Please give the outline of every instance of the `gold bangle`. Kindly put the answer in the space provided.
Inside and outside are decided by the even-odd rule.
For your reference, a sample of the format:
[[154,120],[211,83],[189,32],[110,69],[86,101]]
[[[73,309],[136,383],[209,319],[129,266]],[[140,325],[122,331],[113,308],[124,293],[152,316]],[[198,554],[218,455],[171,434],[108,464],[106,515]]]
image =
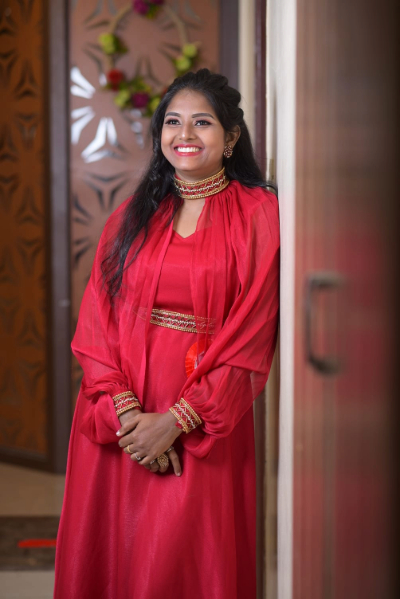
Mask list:
[[117,416],[119,416],[124,413],[132,409],[141,409],[141,405],[137,402],[135,403],[130,405],[123,408],[122,408],[116,412]]
[[170,408],[170,410],[177,419],[185,433],[189,433],[202,423],[201,419],[189,403],[182,397],[175,405]]
[[184,403],[184,404],[190,412],[198,425],[202,424],[202,420],[201,419],[189,403],[183,398],[182,397],[180,401]]
[[175,407],[170,407],[169,410],[175,417],[178,421],[182,428],[185,433],[189,433],[191,429],[190,430],[187,424],[184,420],[176,411],[174,408]]
[[114,406],[117,411],[122,408],[132,404],[133,403],[139,403],[138,400],[132,397],[128,397],[119,400],[116,402],[114,402]]
[[112,397],[114,403],[118,401],[120,399],[126,397],[133,397],[136,399],[137,399],[135,395],[132,391],[127,391],[118,394]]

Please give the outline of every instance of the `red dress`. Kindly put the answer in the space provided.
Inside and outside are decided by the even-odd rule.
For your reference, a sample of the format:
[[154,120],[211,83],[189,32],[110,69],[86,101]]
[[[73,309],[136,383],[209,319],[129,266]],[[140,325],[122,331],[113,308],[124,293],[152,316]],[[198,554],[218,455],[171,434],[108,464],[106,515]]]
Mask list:
[[[245,398],[237,425],[234,421],[228,433],[212,434],[212,444],[208,446],[206,425],[178,438],[174,445],[180,457],[183,471],[181,478],[175,476],[171,468],[163,475],[152,473],[130,459],[119,447],[115,433],[120,427],[110,394],[105,392],[91,401],[84,384],[78,398],[71,436],[66,489],[57,546],[55,599],[250,599],[255,597],[255,470],[252,397]],[[189,379],[184,365],[188,351],[198,339],[198,334],[148,322],[144,350],[140,344],[140,337],[129,346],[129,355],[117,359],[120,371],[129,379],[128,387],[135,391],[143,385],[139,398],[145,412],[164,412],[178,400]],[[165,249],[151,304],[154,308],[185,315],[197,313],[193,302],[193,258],[197,234],[184,238],[172,230],[172,223],[168,228],[167,241],[162,237]],[[83,364],[85,374],[85,358],[95,353],[84,346],[79,326],[73,349],[79,357],[84,355]],[[121,341],[127,327],[123,317],[132,308],[125,299],[115,330]],[[228,298],[235,302],[241,291],[241,278],[237,272],[232,274]],[[275,284],[274,295],[272,337],[276,336],[278,288]],[[134,307],[136,328],[146,323],[146,311]],[[103,367],[111,368],[110,357],[99,359],[103,366],[91,377],[104,376]],[[194,388],[192,406],[195,402],[201,379],[188,388],[187,399]],[[139,382],[144,352],[146,377]],[[272,339],[269,350],[268,370],[276,341]],[[135,366],[127,375],[124,359]],[[126,295],[130,289],[128,268],[127,272]],[[124,384],[117,376],[113,385]],[[89,290],[82,304],[88,305]],[[231,307],[225,304],[224,311],[228,315]],[[206,388],[211,382],[203,375]],[[248,395],[249,382],[242,396]],[[196,407],[205,422],[205,415]],[[204,406],[211,412],[214,406]],[[199,449],[205,442],[206,450]]]

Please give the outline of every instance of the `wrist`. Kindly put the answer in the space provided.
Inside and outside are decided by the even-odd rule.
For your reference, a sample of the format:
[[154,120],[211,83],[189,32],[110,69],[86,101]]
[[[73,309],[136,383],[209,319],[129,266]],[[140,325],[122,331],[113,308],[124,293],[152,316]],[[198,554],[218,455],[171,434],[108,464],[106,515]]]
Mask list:
[[121,424],[122,425],[135,417],[139,414],[143,412],[141,410],[139,407],[135,407],[123,413],[118,417]]
[[176,436],[176,439],[183,431],[181,427],[177,426],[179,424],[177,420],[173,414],[168,410],[168,411],[164,413],[164,417],[166,422]]

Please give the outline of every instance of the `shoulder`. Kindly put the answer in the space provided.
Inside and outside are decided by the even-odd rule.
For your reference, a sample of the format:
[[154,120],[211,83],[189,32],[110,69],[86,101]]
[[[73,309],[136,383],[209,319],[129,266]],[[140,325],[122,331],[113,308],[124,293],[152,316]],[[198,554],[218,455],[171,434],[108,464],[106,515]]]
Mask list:
[[120,223],[126,210],[130,204],[134,197],[134,195],[130,196],[121,203],[111,214],[108,218],[106,222],[105,228],[111,226],[116,222]]
[[95,262],[102,261],[108,256],[111,251],[116,238],[117,238],[120,227],[124,219],[123,217],[126,208],[133,196],[131,196],[123,201],[111,214],[107,219],[99,239],[96,252]]
[[234,179],[230,184],[231,192],[235,202],[243,215],[250,217],[255,214],[254,213],[267,211],[277,215],[279,212],[278,198],[274,193],[262,187],[249,188],[243,185]]
[[[135,201],[135,195],[133,194],[121,203],[108,218],[103,231],[103,235],[108,238],[113,236],[127,219],[131,220],[133,206]],[[155,211],[148,223],[149,234],[154,225],[161,221],[163,222],[171,217],[173,206],[169,195],[167,195],[159,206],[158,210]]]
[[111,214],[107,219],[100,240],[104,242],[114,237],[117,233],[124,219],[125,212],[132,200],[134,196],[130,196],[121,203]]
[[279,229],[279,208],[278,199],[276,195],[263,187],[249,188],[234,180],[229,184],[230,194],[231,212],[232,220],[241,228],[246,227],[262,226],[263,222],[271,227]]
[[231,195],[228,208],[229,212],[229,235],[235,255],[240,280],[244,281],[257,268],[266,275],[272,259],[278,254],[280,245],[280,230],[278,200],[275,194],[261,187],[253,188],[248,188],[235,181],[231,181]]

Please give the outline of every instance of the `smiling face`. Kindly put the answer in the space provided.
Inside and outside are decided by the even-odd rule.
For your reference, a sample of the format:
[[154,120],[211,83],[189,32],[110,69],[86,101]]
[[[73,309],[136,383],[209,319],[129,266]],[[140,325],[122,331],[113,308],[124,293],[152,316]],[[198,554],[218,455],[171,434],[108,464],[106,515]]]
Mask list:
[[222,167],[223,151],[227,142],[234,146],[236,134],[226,133],[218,119],[214,110],[204,95],[198,92],[187,90],[183,90],[174,96],[166,110],[161,138],[161,148],[164,155],[173,166],[178,177],[189,182],[198,181],[216,174]]

